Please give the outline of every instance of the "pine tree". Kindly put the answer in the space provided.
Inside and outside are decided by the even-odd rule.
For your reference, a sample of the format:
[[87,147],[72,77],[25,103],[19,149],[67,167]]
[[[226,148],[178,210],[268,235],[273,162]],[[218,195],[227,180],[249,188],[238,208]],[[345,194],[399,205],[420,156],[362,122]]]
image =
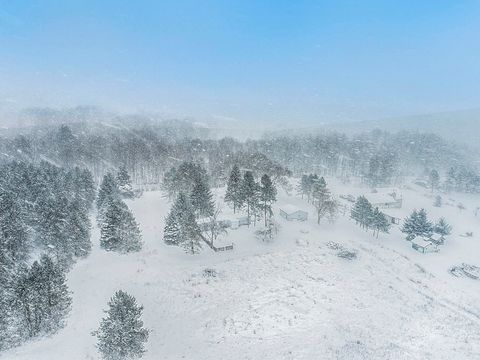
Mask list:
[[437,207],[442,207],[442,197],[439,195],[438,194],[435,198],[434,206]]
[[262,203],[264,214],[265,227],[267,227],[267,212],[271,218],[272,212],[272,203],[276,201],[276,197],[277,191],[273,183],[268,175],[264,174],[261,179],[260,196],[260,200]]
[[183,193],[179,193],[179,194],[168,215],[165,222],[164,233],[164,240],[166,244],[181,246],[188,253],[194,254],[199,252],[201,248],[201,233],[198,224],[197,224],[194,212],[188,197]]
[[180,245],[184,250],[185,252],[193,255],[199,253],[202,248],[200,235],[201,233],[200,229],[196,221],[193,211],[190,211],[182,216],[183,220],[181,231],[182,231],[182,240]]
[[419,211],[415,210],[414,210],[404,221],[401,231],[407,235],[406,239],[410,241],[414,239],[417,235],[418,212]]
[[225,195],[225,201],[232,204],[234,209],[234,213],[242,207],[242,180],[240,171],[237,165],[234,165],[229,178],[227,185],[227,189]]
[[116,182],[120,195],[124,198],[125,198],[129,199],[134,198],[134,193],[130,176],[125,166],[121,166],[117,174],[116,178]]
[[418,213],[416,228],[416,232],[417,236],[428,237],[432,236],[433,230],[433,224],[428,220],[426,211],[425,209],[421,209]]
[[330,198],[330,192],[327,188],[327,185],[325,180],[322,176],[318,181],[314,181],[312,185],[312,196],[313,200],[315,203],[320,204]]
[[180,225],[181,227],[179,216],[175,211],[173,206],[166,218],[165,222],[164,231],[164,242],[168,245],[179,245],[181,240],[181,232]]
[[373,208],[370,202],[363,196],[359,196],[356,201],[351,211],[351,218],[355,220],[357,224],[359,224],[364,228],[369,228],[372,220]]
[[124,202],[119,199],[109,198],[105,204],[105,212],[103,221],[100,228],[101,232],[100,244],[102,248],[108,251],[131,252],[140,250],[142,246],[141,233],[133,215]]
[[414,210],[410,216],[405,219],[403,226],[401,230],[403,233],[407,234],[407,240],[413,240],[416,236],[426,237],[430,237],[433,231],[433,227],[432,223],[428,221],[427,216],[425,209],[418,210]]
[[429,181],[432,192],[434,191],[434,189],[438,188],[439,183],[440,181],[440,177],[437,171],[436,170],[432,170],[429,175]]
[[244,175],[244,179],[242,183],[242,197],[243,201],[247,206],[247,214],[249,224],[250,222],[251,216],[253,212],[254,218],[255,223],[256,221],[256,211],[258,207],[259,203],[259,187],[255,180],[251,171],[246,171]]
[[447,236],[451,234],[452,227],[448,224],[446,220],[442,216],[437,222],[434,227],[434,232],[442,236]]
[[190,202],[195,213],[200,217],[207,217],[212,215],[214,211],[215,206],[213,200],[213,196],[209,187],[207,183],[200,179],[197,179],[191,193],[190,198]]
[[309,194],[310,190],[309,187],[310,187],[308,175],[304,174],[303,174],[299,183],[297,187],[297,191],[300,195],[301,194],[302,199],[305,197],[303,196]]
[[89,215],[87,211],[79,200],[75,199],[68,205],[66,212],[66,223],[68,226],[68,238],[67,240],[71,245],[70,249],[76,257],[86,257],[90,252],[92,247],[91,238],[91,231],[90,233],[91,225]]
[[375,208],[372,214],[371,228],[373,228],[374,232],[374,236],[376,231],[376,236],[378,239],[379,233],[379,232],[388,233],[391,225],[388,221],[385,215],[377,208]]
[[26,225],[24,222],[26,217],[19,204],[11,192],[0,192],[0,252],[8,256],[14,261],[22,261],[27,258],[31,247],[29,233]]
[[40,262],[35,261],[30,268],[24,268],[18,278],[14,286],[15,298],[15,305],[19,312],[24,333],[26,337],[33,337],[45,333],[51,333],[61,328],[64,324],[64,320],[70,309],[71,299],[66,283],[66,279],[61,266],[55,265],[49,256],[43,255]]
[[108,198],[117,197],[119,196],[119,190],[117,185],[116,180],[112,173],[108,173],[104,175],[104,176],[98,192],[96,205],[100,214],[102,212],[104,204]]
[[93,333],[98,339],[97,346],[104,360],[123,360],[141,358],[145,352],[145,344],[148,339],[149,331],[145,329],[141,318],[143,310],[143,306],[139,306],[134,297],[119,289],[114,295],[108,303],[109,309],[105,312],[107,316],[101,320],[99,329]]

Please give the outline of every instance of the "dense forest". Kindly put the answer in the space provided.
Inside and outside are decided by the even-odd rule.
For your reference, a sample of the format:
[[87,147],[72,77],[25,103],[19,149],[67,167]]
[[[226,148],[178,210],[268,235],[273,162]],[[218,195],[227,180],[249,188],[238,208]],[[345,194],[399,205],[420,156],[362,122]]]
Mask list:
[[5,163],[14,160],[38,164],[43,160],[64,168],[81,167],[91,171],[97,184],[106,172],[125,167],[135,185],[160,185],[167,172],[185,161],[194,162],[205,168],[214,186],[226,184],[229,171],[235,164],[252,171],[258,176],[267,174],[275,179],[291,175],[297,176],[309,172],[338,177],[346,182],[356,179],[373,186],[383,186],[401,183],[405,176],[427,177],[432,170],[438,171],[442,178],[450,177],[451,188],[463,191],[478,191],[477,163],[473,160],[467,148],[450,143],[433,134],[413,132],[401,132],[393,134],[377,130],[348,137],[343,134],[332,132],[299,136],[277,136],[270,134],[258,139],[241,142],[230,137],[215,139],[215,130],[201,127],[185,121],[169,121],[152,124],[130,118],[112,124],[85,122],[73,123],[69,125],[50,125],[28,129],[12,134],[5,135],[0,140],[0,161]]

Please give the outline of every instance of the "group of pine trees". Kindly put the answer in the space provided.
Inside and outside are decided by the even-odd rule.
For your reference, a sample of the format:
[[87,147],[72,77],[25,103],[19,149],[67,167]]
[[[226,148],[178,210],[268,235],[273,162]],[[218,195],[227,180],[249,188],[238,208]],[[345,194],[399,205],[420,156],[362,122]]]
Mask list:
[[435,233],[443,237],[449,235],[451,232],[452,228],[447,222],[444,218],[440,218],[436,223],[431,222],[428,218],[427,213],[425,209],[421,209],[419,210],[414,210],[404,221],[401,231],[406,235],[406,239],[410,241],[418,237],[422,237],[429,238]]
[[308,174],[310,175],[303,174],[297,188],[298,193],[301,194],[302,198],[306,197],[308,202],[313,204],[315,206],[317,214],[317,223],[320,224],[322,218],[326,217],[330,222],[334,222],[338,214],[338,210],[339,206],[336,200],[332,196],[330,191],[327,187],[327,184],[324,177],[320,177],[316,174]]
[[169,197],[174,197],[174,202],[165,220],[164,235],[164,242],[169,245],[180,246],[188,253],[195,254],[201,250],[203,240],[200,228],[197,221],[200,219],[210,218],[214,216],[216,211],[212,193],[209,184],[209,180],[204,169],[200,165],[186,162],[181,164],[178,168],[173,168],[166,174],[163,187]]
[[139,226],[130,210],[124,200],[126,198],[132,198],[134,195],[129,176],[125,168],[121,168],[116,177],[111,173],[105,174],[99,189],[96,202],[97,208],[97,221],[100,228],[100,246],[107,251],[115,251],[124,253],[138,251],[142,248],[142,238]]
[[355,220],[355,222],[363,228],[367,230],[373,230],[373,235],[378,237],[380,232],[384,233],[388,233],[391,225],[384,213],[382,213],[376,206],[375,209],[365,196],[359,196],[356,201],[351,211],[351,218]]
[[[0,166],[0,285],[0,349],[18,344],[22,340],[54,332],[63,325],[63,321],[70,308],[71,299],[65,281],[65,273],[77,258],[86,256],[91,250],[89,213],[95,196],[95,188],[91,172],[77,168],[63,169],[46,162],[41,162],[35,165],[22,162],[12,162]],[[39,259],[33,262],[35,256]]]
[[[210,225],[206,227],[211,242],[223,230],[217,223],[218,210],[215,206],[209,184],[209,180],[205,170],[200,165],[191,163],[183,163],[177,168],[172,168],[166,175],[163,186],[169,197],[175,196],[175,200],[165,221],[164,236],[165,243],[182,247],[187,253],[194,254],[198,253],[202,247],[203,235],[198,223],[198,219],[207,219],[206,223]],[[246,171],[243,177],[238,166],[234,165],[229,178],[225,197],[225,201],[231,204],[235,213],[243,209],[246,211],[249,225],[253,217],[254,225],[260,216],[264,217],[266,227],[272,215],[272,205],[276,200],[277,191],[270,177],[264,173],[258,184],[251,171]]]
[[235,213],[240,210],[245,209],[247,213],[248,223],[250,223],[252,216],[255,225],[259,216],[263,216],[265,228],[268,224],[268,220],[273,216],[272,205],[276,200],[277,190],[272,180],[269,175],[265,174],[260,178],[260,183],[256,182],[252,171],[246,170],[242,178],[241,172],[238,165],[234,165],[231,172],[227,183],[227,187],[225,197],[225,201],[233,207]]

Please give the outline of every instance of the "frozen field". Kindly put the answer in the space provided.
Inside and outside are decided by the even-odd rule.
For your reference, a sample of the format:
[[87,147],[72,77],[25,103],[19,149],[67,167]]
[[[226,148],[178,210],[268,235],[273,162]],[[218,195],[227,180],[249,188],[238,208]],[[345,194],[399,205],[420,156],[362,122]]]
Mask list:
[[[144,307],[145,326],[151,331],[144,359],[440,359],[480,359],[480,281],[452,276],[448,271],[450,266],[466,263],[480,266],[480,217],[475,217],[474,210],[480,203],[480,197],[445,196],[445,203],[451,197],[452,206],[432,207],[433,200],[426,189],[401,189],[405,206],[394,214],[403,219],[414,208],[426,207],[432,221],[443,215],[453,226],[453,233],[438,253],[424,255],[414,251],[396,226],[387,235],[381,234],[378,240],[358,227],[346,216],[341,216],[335,224],[316,224],[313,208],[297,196],[289,196],[280,191],[275,214],[280,206],[289,203],[308,209],[310,218],[306,223],[288,222],[277,216],[281,229],[277,239],[270,243],[264,243],[254,237],[254,227],[231,230],[224,242],[236,244],[234,252],[214,253],[206,246],[199,256],[185,255],[180,248],[165,246],[162,240],[163,222],[170,205],[159,192],[147,192],[139,199],[129,203],[141,227],[145,244],[142,252],[124,255],[102,251],[98,244],[98,229],[93,232],[94,249],[88,258],[77,263],[69,274],[69,286],[74,295],[73,308],[66,327],[54,336],[30,342],[3,354],[4,359],[26,360],[77,359],[99,359],[94,337],[89,334],[97,328],[109,298],[117,289],[123,289],[135,296]],[[331,185],[333,193],[362,194],[362,188],[350,189],[340,185]],[[338,256],[339,248],[357,251],[357,258],[349,261]],[[460,201],[467,207],[462,212],[454,205]],[[468,238],[458,235],[471,230],[475,236]],[[222,190],[217,190],[217,197],[221,200]]]

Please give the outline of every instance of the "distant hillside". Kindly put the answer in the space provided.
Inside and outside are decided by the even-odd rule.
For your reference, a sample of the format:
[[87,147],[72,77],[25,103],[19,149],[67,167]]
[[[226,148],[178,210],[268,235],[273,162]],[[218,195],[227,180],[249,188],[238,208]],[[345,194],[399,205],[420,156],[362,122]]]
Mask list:
[[473,110],[428,114],[406,117],[393,118],[381,120],[369,121],[345,124],[338,126],[339,130],[343,128],[346,132],[377,128],[391,131],[410,130],[415,130],[421,132],[433,132],[447,139],[478,146],[480,138],[480,108]]

